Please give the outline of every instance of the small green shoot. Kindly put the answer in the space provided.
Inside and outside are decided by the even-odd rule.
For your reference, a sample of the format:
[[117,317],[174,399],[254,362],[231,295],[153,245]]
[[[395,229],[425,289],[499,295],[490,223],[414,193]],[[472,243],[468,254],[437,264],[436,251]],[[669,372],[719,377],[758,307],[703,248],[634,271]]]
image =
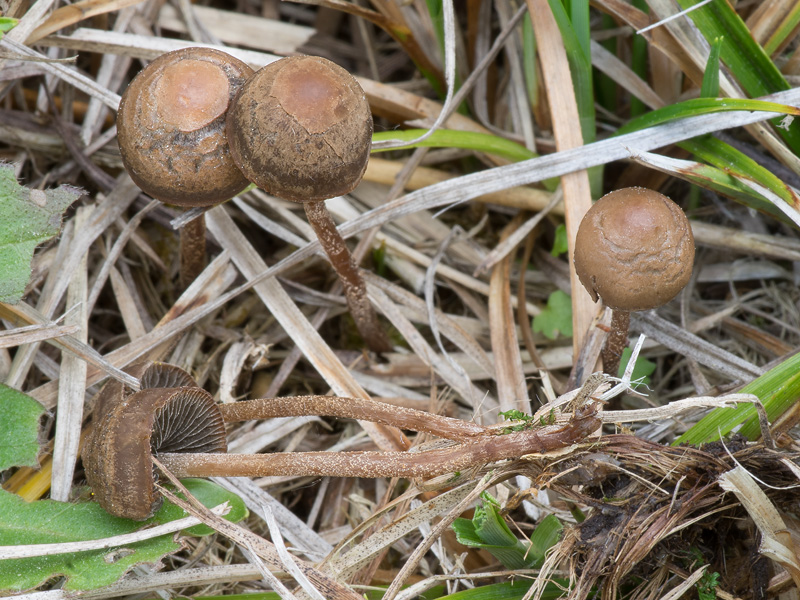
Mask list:
[[541,333],[547,338],[554,341],[560,334],[566,337],[572,336],[572,310],[571,299],[569,295],[560,290],[557,290],[550,294],[546,307],[540,313],[534,317],[532,327],[534,333]]
[[711,48],[704,73],[701,89],[700,96],[713,98],[719,96],[719,57],[722,44],[724,38],[720,37],[714,39]]
[[500,504],[490,495],[484,492],[481,503],[476,509],[472,519],[459,518],[455,520],[452,526],[459,542],[469,547],[486,549],[508,569],[523,569],[538,568],[543,563],[546,551],[558,541],[563,527],[559,520],[553,515],[546,516],[536,528],[527,542],[520,541],[510,529],[500,513]]

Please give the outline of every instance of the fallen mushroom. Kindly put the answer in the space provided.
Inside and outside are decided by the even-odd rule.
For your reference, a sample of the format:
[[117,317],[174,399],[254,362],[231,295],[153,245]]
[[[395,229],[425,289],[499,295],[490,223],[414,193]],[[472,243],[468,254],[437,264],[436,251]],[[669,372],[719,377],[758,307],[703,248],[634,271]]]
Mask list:
[[[123,164],[133,180],[144,192],[165,203],[185,207],[207,207],[224,202],[243,190],[249,183],[232,161],[225,132],[225,118],[230,102],[253,70],[243,62],[225,53],[211,48],[189,47],[164,54],[153,61],[136,76],[123,94],[117,117],[118,139]],[[205,266],[205,219],[201,216],[181,227],[181,284],[186,287]]]
[[663,305],[676,296],[690,280],[695,252],[692,230],[686,215],[672,200],[657,192],[645,188],[633,187],[614,191],[600,198],[586,213],[577,232],[574,255],[575,268],[581,282],[595,301],[599,298],[613,311],[610,331],[602,355],[605,372],[616,377],[622,352],[627,345],[631,311],[652,309]]
[[372,351],[381,352],[391,351],[391,344],[367,298],[365,284],[351,255],[325,205],[325,200],[348,193],[358,185],[366,169],[370,151],[373,126],[371,111],[363,91],[353,76],[337,65],[325,59],[309,56],[285,58],[267,65],[247,81],[233,102],[227,118],[227,133],[233,159],[248,179],[271,194],[287,200],[303,203],[307,217],[342,283],[348,307],[365,342]]
[[[452,473],[527,454],[547,452],[577,442],[595,430],[601,424],[592,405],[579,408],[567,425],[529,426],[520,431],[509,431],[503,427],[484,427],[468,422],[357,398],[347,399],[315,396],[253,400],[217,406],[210,394],[198,387],[147,388],[105,405],[105,412],[95,424],[84,453],[86,477],[102,507],[113,515],[138,520],[149,519],[162,501],[156,489],[152,459],[154,454],[165,468],[178,477],[293,475],[302,476],[427,478]],[[227,454],[224,423],[261,418],[295,415],[336,416],[374,421],[401,428],[432,433],[456,442],[447,447],[417,452],[295,452],[251,455]]]

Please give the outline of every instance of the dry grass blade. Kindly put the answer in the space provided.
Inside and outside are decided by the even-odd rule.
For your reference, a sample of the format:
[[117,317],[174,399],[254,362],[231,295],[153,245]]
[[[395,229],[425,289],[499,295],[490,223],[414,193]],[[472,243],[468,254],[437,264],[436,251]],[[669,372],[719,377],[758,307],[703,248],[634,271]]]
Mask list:
[[760,552],[768,556],[786,568],[794,580],[796,586],[800,587],[800,556],[792,535],[796,530],[787,528],[786,524],[776,508],[745,468],[738,464],[734,469],[719,476],[718,483],[726,491],[734,493],[755,523],[761,535]]
[[[556,22],[546,0],[528,0],[529,13],[537,39],[550,109],[552,114],[554,133],[558,150],[563,151],[582,146],[584,142],[579,128],[575,124],[580,122],[569,66]],[[561,183],[564,197],[570,272],[571,292],[573,312],[573,353],[577,356],[596,311],[593,301],[579,281],[575,272],[572,254],[579,224],[591,204],[588,174],[584,171],[573,171],[562,176]]]

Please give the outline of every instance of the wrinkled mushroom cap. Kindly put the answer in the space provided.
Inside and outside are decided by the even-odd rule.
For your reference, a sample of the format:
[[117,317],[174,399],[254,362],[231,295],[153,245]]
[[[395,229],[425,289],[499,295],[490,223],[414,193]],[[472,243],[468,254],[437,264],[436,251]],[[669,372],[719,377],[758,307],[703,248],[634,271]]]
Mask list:
[[152,516],[159,507],[162,500],[155,487],[155,476],[151,456],[160,452],[225,452],[227,448],[224,423],[220,411],[209,393],[197,387],[149,388],[132,394],[107,410],[100,420],[95,422],[93,431],[84,453],[84,465],[88,482],[101,506],[115,516],[137,520],[144,520]]
[[615,310],[629,311],[650,309],[663,305],[677,295],[690,280],[694,257],[694,240],[689,222],[682,210],[666,196],[645,188],[626,188],[609,193],[599,199],[585,215],[578,229],[574,254],[575,267],[580,280],[595,301],[600,297],[606,305]]
[[243,62],[221,51],[206,48],[190,47],[164,54],[152,62],[136,76],[123,94],[117,117],[118,139],[123,163],[134,181],[143,191],[166,203],[184,206],[210,206],[228,200],[246,187],[248,183],[231,159],[225,132],[225,117],[230,102],[253,70]]
[[248,179],[273,195],[296,202],[318,201],[348,193],[361,181],[368,162],[373,128],[371,111],[363,90],[353,76],[337,65],[322,57],[286,57],[262,68],[245,84],[233,103],[227,117],[228,138],[234,160]]

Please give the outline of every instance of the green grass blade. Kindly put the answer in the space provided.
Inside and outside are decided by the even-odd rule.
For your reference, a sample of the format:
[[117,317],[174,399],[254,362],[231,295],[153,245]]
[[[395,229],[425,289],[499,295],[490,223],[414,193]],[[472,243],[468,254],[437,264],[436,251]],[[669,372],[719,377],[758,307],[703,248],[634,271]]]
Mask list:
[[529,18],[524,18],[522,27],[523,53],[523,63],[525,78],[526,91],[529,103],[532,109],[538,105],[539,99],[539,85],[536,68],[536,42],[531,21]]
[[549,0],[550,6],[560,31],[570,67],[578,108],[584,144],[592,142],[596,139],[594,93],[592,75],[591,57],[584,49],[578,36],[560,0]]
[[722,170],[751,180],[770,190],[787,203],[800,211],[800,197],[783,181],[768,170],[735,148],[724,142],[711,136],[703,136],[682,142],[678,145],[690,151],[700,159]]
[[800,109],[792,106],[758,100],[726,98],[696,98],[673,104],[647,113],[631,121],[616,131],[614,135],[621,135],[681,118],[717,112],[732,111],[757,111],[776,112],[794,115],[800,114]]
[[746,206],[760,211],[793,226],[794,224],[782,211],[769,200],[756,192],[730,172],[698,162],[676,159],[650,153],[641,153],[633,158],[641,163],[696,185],[702,188],[711,190]]
[[[687,14],[690,17],[709,43],[719,37],[724,37],[720,55],[722,60],[728,67],[733,75],[752,98],[790,89],[789,84],[761,46],[755,42],[746,25],[726,0],[714,0],[708,4]],[[786,130],[778,128],[777,132],[795,153],[800,156],[800,126],[794,125]],[[700,0],[677,0],[683,9],[696,5]]]
[[783,43],[786,39],[800,24],[800,4],[796,3],[787,16],[780,24],[773,34],[764,45],[764,52],[771,56]]
[[713,98],[719,96],[719,56],[723,38],[716,38],[712,44],[702,82],[700,96],[708,98],[709,97]]
[[[772,422],[797,402],[800,398],[800,354],[796,354],[742,388],[739,392],[754,394],[760,399],[766,410],[768,419]],[[748,404],[744,404],[734,408],[725,408],[715,409],[676,440],[673,445],[687,443],[695,445],[714,441],[727,434],[740,424],[744,424],[739,432],[751,439],[756,439],[760,433],[755,406]]]
[[[500,156],[512,161],[517,162],[534,158],[538,155],[532,152],[522,145],[504,138],[490,134],[456,130],[438,129],[432,135],[420,142],[399,148],[390,148],[377,150],[373,152],[380,152],[405,148],[414,148],[422,146],[432,147],[463,148]],[[412,141],[428,131],[423,129],[400,130],[378,132],[373,135],[373,142],[392,140]]]

